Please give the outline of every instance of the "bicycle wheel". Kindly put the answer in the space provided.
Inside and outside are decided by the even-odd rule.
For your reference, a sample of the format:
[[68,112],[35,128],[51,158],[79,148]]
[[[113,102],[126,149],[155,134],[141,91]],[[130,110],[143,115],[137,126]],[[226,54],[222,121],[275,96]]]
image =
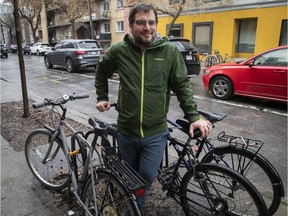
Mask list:
[[[68,164],[64,153],[62,149],[62,143],[57,138],[54,143],[49,143],[51,136],[51,132],[46,129],[38,129],[29,134],[26,140],[25,145],[25,155],[27,163],[31,171],[38,181],[43,185],[49,189],[58,190],[63,189],[68,186],[69,180]],[[44,161],[45,156],[46,160]]]
[[[87,207],[91,214],[96,215],[116,215],[120,216],[123,215],[128,216],[141,215],[137,204],[135,200],[122,182],[115,176],[111,172],[103,170],[98,169],[95,174],[96,178],[94,187],[95,191],[95,198],[94,200],[93,191],[92,178],[90,177],[87,181],[84,189],[82,198],[85,205]],[[88,214],[84,209],[84,215],[88,215]]]
[[208,216],[209,215],[251,215],[265,216],[269,214],[264,201],[259,193],[251,183],[245,178],[235,171],[224,166],[216,164],[200,164],[195,167],[195,169],[190,169],[184,176],[181,182],[180,189],[180,200],[184,211],[186,215]]
[[222,147],[218,147],[213,149],[214,156],[209,153],[204,156],[201,162],[206,163],[217,163],[228,166],[246,177],[256,188],[260,193],[264,199],[269,211],[269,214],[272,215],[276,212],[280,204],[282,195],[284,198],[284,187],[281,179],[278,173],[271,163],[258,153],[257,155],[252,151],[248,149],[244,150],[240,147],[234,146],[224,146]]

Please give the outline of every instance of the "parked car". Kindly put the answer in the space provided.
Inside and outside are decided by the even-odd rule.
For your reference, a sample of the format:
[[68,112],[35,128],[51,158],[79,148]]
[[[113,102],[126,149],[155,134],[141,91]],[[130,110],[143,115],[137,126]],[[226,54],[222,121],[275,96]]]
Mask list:
[[51,51],[52,47],[49,43],[43,43],[37,42],[31,46],[30,49],[30,55],[35,55],[33,54],[39,55],[37,56],[44,55],[47,51]]
[[6,45],[2,44],[0,45],[1,47],[1,58],[5,57],[8,58],[8,47],[7,49]]
[[9,52],[12,53],[16,53],[18,50],[17,45],[13,44],[11,44],[9,48]]
[[188,76],[189,77],[195,75],[199,75],[201,69],[199,57],[199,53],[198,51],[190,41],[191,40],[179,37],[172,37],[174,38],[169,38],[169,41],[175,44],[181,53],[187,68]]
[[30,46],[31,48],[32,44],[30,44],[26,43],[28,44],[23,44],[23,54],[25,55],[26,54],[30,54]]
[[57,43],[53,49],[45,54],[44,59],[45,66],[49,69],[53,67],[53,65],[64,66],[68,72],[75,72],[77,68],[96,67],[100,54],[104,53],[104,51],[96,40],[88,39],[66,39]]
[[220,99],[226,99],[230,98],[234,95],[240,95],[245,96],[265,99],[284,102],[287,102],[287,70],[288,54],[287,50],[288,46],[281,46],[261,53],[255,56],[238,63],[230,63],[215,65],[204,69],[202,77],[205,89],[210,90],[214,97]]

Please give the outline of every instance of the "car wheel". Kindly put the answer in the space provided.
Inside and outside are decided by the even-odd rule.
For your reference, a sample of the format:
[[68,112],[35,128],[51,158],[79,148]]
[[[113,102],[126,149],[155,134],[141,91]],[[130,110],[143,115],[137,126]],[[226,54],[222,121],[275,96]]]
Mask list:
[[75,68],[73,65],[73,63],[71,59],[69,57],[66,61],[66,70],[71,73],[72,72],[74,72]]
[[49,69],[53,68],[53,65],[51,64],[50,63],[48,56],[45,56],[44,58],[44,62],[47,69]]
[[222,99],[226,99],[230,98],[233,94],[234,90],[233,85],[230,79],[226,77],[222,76],[216,76],[211,82],[210,86],[210,90],[212,94],[215,98]]

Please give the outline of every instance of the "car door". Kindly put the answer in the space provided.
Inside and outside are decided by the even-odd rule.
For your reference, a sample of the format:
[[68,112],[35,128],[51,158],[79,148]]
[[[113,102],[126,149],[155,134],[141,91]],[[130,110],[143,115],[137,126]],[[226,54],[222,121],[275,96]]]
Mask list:
[[274,50],[260,55],[255,57],[253,64],[247,65],[243,66],[240,75],[240,93],[247,95],[256,95],[260,96],[264,98],[274,98],[283,100],[287,99],[287,47],[282,49]]
[[61,43],[59,42],[60,43],[55,46],[55,50],[53,54],[53,58],[54,56],[53,60],[55,65],[61,65],[61,66],[65,65],[64,56],[65,52],[64,51],[64,45],[68,42],[62,41]]

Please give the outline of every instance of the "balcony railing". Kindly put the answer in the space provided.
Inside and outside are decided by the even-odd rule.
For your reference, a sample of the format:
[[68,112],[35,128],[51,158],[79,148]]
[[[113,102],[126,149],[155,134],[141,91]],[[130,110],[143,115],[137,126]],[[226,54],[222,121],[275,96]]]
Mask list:
[[96,39],[99,40],[111,40],[111,33],[101,33],[100,35],[96,35]]

